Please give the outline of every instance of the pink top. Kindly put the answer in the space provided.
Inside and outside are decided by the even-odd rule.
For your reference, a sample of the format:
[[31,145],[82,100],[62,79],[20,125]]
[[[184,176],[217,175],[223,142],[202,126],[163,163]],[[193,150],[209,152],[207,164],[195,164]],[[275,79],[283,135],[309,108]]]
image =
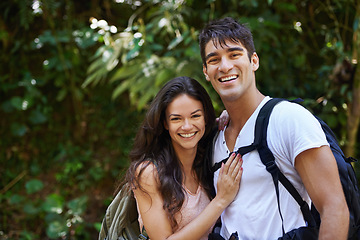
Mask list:
[[[210,202],[209,198],[204,190],[201,186],[199,186],[196,193],[194,194],[189,191],[186,187],[187,186],[183,185],[186,191],[185,200],[183,205],[181,209],[177,214],[176,212],[175,218],[178,223],[178,229],[175,231],[178,231],[193,220],[194,219],[201,213]],[[210,230],[199,239],[202,240],[207,240],[208,238],[208,234],[211,233],[212,229],[208,229]],[[143,226],[143,222],[140,213],[138,219],[140,227],[140,231],[141,230]]]

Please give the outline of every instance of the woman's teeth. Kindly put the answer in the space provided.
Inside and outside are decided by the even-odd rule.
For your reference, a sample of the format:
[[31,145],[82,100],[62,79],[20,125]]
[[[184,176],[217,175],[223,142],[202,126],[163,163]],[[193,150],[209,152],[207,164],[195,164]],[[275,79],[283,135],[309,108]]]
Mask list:
[[195,133],[183,134],[179,134],[181,137],[188,138],[193,136],[197,133],[193,132]]

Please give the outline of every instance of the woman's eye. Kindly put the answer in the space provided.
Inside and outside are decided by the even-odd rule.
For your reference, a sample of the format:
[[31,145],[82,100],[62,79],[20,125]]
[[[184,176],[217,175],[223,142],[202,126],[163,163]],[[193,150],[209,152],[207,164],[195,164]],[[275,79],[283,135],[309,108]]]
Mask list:
[[202,116],[199,114],[194,115],[192,117],[194,118],[198,118]]

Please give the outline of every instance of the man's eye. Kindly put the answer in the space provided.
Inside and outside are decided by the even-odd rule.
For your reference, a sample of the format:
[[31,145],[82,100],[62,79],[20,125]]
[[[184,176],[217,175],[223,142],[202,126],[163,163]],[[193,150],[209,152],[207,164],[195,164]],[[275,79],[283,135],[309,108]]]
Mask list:
[[208,64],[212,64],[217,62],[217,59],[215,58],[210,59],[208,60]]
[[241,56],[241,53],[240,53],[234,52],[236,53],[232,53],[231,56],[233,57],[237,57]]

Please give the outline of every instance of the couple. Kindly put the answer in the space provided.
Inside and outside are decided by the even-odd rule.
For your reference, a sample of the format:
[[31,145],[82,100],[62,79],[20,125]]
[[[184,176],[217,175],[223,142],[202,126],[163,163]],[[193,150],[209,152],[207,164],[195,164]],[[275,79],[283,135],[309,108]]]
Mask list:
[[[213,164],[222,160],[239,147],[251,144],[253,140],[255,121],[259,110],[270,98],[262,94],[256,87],[255,72],[259,67],[259,58],[255,50],[251,32],[247,27],[230,18],[225,18],[208,23],[201,32],[199,38],[204,75],[220,96],[229,115],[229,124],[214,137],[215,114],[210,98],[202,86],[196,81],[187,77],[178,77],[168,82],[159,92],[152,102],[144,121],[135,139],[134,146],[130,154],[131,163],[126,180],[131,184],[137,203],[140,227],[144,226],[150,239],[207,239],[219,217],[222,224],[220,235],[228,240],[231,234],[237,232],[239,239],[274,240],[282,236],[282,223],[286,232],[306,225],[299,207],[290,194],[281,186],[279,187],[281,218],[279,212],[274,185],[271,176],[265,169],[256,151],[242,157],[233,153],[222,167],[212,175],[210,168]],[[319,123],[310,113],[300,106],[285,101],[278,104],[274,109],[269,122],[267,141],[270,149],[274,154],[277,164],[297,189],[305,201],[314,203],[321,216],[319,239],[346,239],[347,235],[349,214],[340,182],[336,163]],[[217,194],[212,194],[213,184]]]

